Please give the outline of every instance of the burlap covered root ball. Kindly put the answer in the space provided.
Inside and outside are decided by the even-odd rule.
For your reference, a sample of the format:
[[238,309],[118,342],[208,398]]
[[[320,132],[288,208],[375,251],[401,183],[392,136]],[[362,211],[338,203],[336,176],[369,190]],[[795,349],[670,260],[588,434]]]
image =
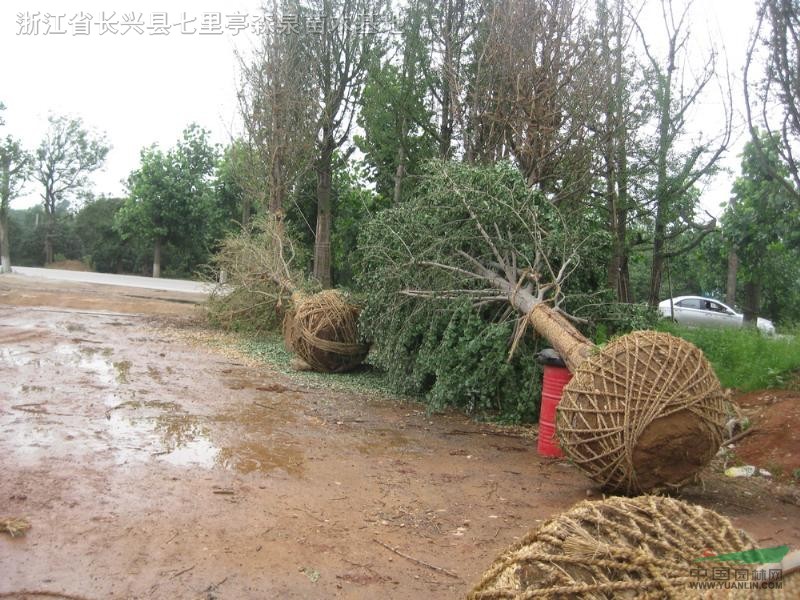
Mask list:
[[[575,598],[608,599],[617,598],[678,599],[703,597],[704,592],[691,589],[692,582],[711,580],[692,570],[700,566],[695,560],[704,556],[738,552],[759,547],[747,534],[733,527],[728,519],[710,510],[670,498],[642,495],[636,498],[614,497],[601,501],[585,501],[544,524],[501,555],[470,594],[470,599],[529,598]],[[715,566],[732,566],[732,563],[705,562],[701,565],[710,571]]]
[[350,370],[360,365],[367,356],[369,345],[360,342],[357,328],[359,313],[359,308],[347,301],[341,293],[336,290],[326,290],[309,296],[293,295],[294,307],[284,316],[283,333],[287,349],[295,353],[314,370],[324,372],[342,372]]
[[711,366],[701,351],[691,343],[668,334],[651,331],[639,331],[618,338],[580,364],[565,389],[557,411],[557,433],[562,450],[579,468],[606,489],[625,494],[644,493],[661,488],[680,485],[692,479],[715,455],[722,443],[725,419],[724,398],[720,384]]

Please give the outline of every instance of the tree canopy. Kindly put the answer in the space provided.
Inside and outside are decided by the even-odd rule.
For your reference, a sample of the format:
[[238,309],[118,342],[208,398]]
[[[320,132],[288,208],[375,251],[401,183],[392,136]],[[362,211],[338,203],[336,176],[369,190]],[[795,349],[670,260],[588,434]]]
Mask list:
[[160,277],[162,250],[168,244],[182,250],[193,264],[192,257],[207,255],[210,246],[221,225],[222,212],[216,202],[214,180],[219,150],[208,141],[208,132],[197,125],[190,125],[184,131],[181,139],[174,148],[164,151],[155,146],[143,150],[141,154],[141,166],[130,175],[128,182],[129,198],[116,216],[116,227],[124,239],[137,238],[153,246],[153,277]]

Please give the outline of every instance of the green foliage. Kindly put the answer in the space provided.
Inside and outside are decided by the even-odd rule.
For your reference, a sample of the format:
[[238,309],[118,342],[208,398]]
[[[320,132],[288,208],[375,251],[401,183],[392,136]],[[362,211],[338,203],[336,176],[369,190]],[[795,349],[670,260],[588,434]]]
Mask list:
[[333,208],[334,217],[332,243],[333,277],[337,285],[349,286],[353,283],[355,265],[353,260],[356,253],[358,235],[364,223],[376,212],[388,206],[388,199],[366,188],[362,184],[365,174],[355,167],[335,171],[333,188],[335,197]]
[[185,129],[176,147],[165,152],[154,146],[143,150],[141,154],[141,166],[130,175],[128,183],[130,197],[116,215],[115,227],[124,240],[132,239],[153,245],[159,240],[166,245],[164,254],[167,259],[166,271],[174,274],[189,275],[199,266],[207,263],[215,243],[223,234],[231,211],[219,203],[216,195],[214,178],[219,150],[208,141],[208,132],[194,124]]
[[[14,265],[39,267],[45,265],[44,242],[47,230],[44,224],[46,219],[43,207],[39,205],[28,209],[15,210],[11,209],[9,213],[10,249]],[[56,218],[51,235],[55,247],[59,249],[58,253],[63,259],[80,260],[84,257],[84,246],[75,228],[75,217],[70,210],[68,202],[62,202],[58,206],[55,214]]]
[[793,195],[781,180],[789,175],[781,159],[780,138],[776,135],[761,135],[758,141],[750,141],[745,147],[742,157],[742,175],[736,179],[733,187],[734,201],[727,209],[722,220],[724,234],[729,246],[735,251],[739,259],[739,278],[745,285],[745,291],[756,289],[755,294],[745,294],[745,307],[755,315],[762,312],[757,300],[762,289],[770,296],[761,304],[768,308],[769,316],[785,320],[797,318],[797,304],[792,302],[800,295],[800,283],[796,276],[800,259],[800,236],[796,224],[800,218],[800,210]]
[[18,196],[22,188],[29,178],[31,173],[32,156],[24,150],[19,141],[9,135],[0,140],[0,212],[6,213],[12,200]]
[[[367,175],[361,165],[344,162],[339,155],[335,155],[331,195],[332,229],[332,254],[333,284],[339,286],[350,286],[353,282],[357,241],[360,230],[373,214],[388,206],[390,200],[369,189],[366,183]],[[286,235],[294,241],[299,252],[293,266],[298,273],[311,273],[317,213],[316,206],[316,174],[310,171],[300,181],[290,198],[291,202],[286,208]]]
[[99,272],[117,273],[141,271],[142,266],[146,264],[147,250],[140,242],[137,248],[136,240],[123,240],[114,226],[116,214],[124,204],[125,199],[101,197],[87,201],[75,215],[74,232],[81,241],[83,252],[83,259],[95,270]]
[[794,373],[800,368],[800,337],[796,335],[772,337],[763,335],[756,330],[743,328],[739,329],[693,328],[681,327],[667,320],[660,322],[658,328],[690,341],[701,349],[711,363],[723,386],[743,391],[782,387],[790,383]]
[[[215,189],[217,218],[215,220],[222,234],[235,231],[237,224],[241,225],[243,206],[247,192],[245,188],[248,174],[245,170],[246,159],[243,155],[248,151],[245,145],[240,141],[235,141],[225,149],[218,164],[216,180],[214,185]],[[215,233],[215,237],[222,237],[219,233]]]
[[285,347],[282,336],[275,332],[267,332],[257,337],[243,337],[239,343],[239,348],[247,354],[264,362],[277,371],[292,378],[307,387],[347,392],[374,394],[376,392],[389,396],[397,396],[395,389],[389,385],[384,374],[380,371],[366,364],[357,370],[337,374],[334,378],[329,374],[310,371],[298,371],[292,368],[291,364],[294,357]]
[[82,120],[51,115],[48,119],[49,127],[47,134],[35,152],[35,164],[34,175],[44,188],[43,196],[46,209],[51,213],[59,202],[72,200],[83,192],[89,183],[88,176],[102,166],[110,149],[104,137],[92,135],[85,127]]
[[583,333],[598,344],[606,343],[611,337],[638,330],[653,329],[659,321],[660,313],[645,303],[622,303],[615,301],[613,290],[603,289],[597,292],[574,294],[570,296],[567,308],[570,313],[589,322],[581,326]]
[[434,138],[426,130],[433,116],[424,100],[429,84],[424,75],[431,60],[430,51],[422,37],[423,14],[418,3],[406,7],[400,35],[393,53],[403,56],[399,64],[394,64],[389,56],[383,62],[376,60],[370,66],[369,75],[362,94],[358,122],[364,132],[364,136],[355,136],[355,142],[364,155],[378,194],[390,200],[394,197],[395,177],[400,165],[403,179],[401,197],[407,198],[412,194],[422,162],[434,156],[436,151]]
[[401,393],[423,396],[430,409],[437,411],[451,405],[473,414],[488,415],[510,421],[533,421],[538,415],[540,392],[540,370],[534,359],[534,346],[528,338],[519,345],[513,359],[508,360],[513,328],[512,322],[492,322],[488,315],[482,314],[466,302],[449,305],[439,302],[432,306],[424,306],[419,302],[406,304],[393,318],[401,319],[376,327],[368,312],[362,322],[375,341],[369,360],[386,371],[388,383]]
[[[359,271],[356,280],[365,300],[361,321],[364,335],[374,343],[370,361],[386,371],[388,379],[400,392],[421,394],[433,409],[454,405],[470,412],[498,414],[509,420],[530,420],[538,413],[538,372],[530,342],[525,340],[508,363],[513,328],[507,301],[474,304],[468,299],[484,293],[484,284],[457,271],[431,267],[437,263],[465,269],[474,268],[466,255],[489,265],[494,256],[470,218],[470,211],[492,230],[505,234],[496,240],[499,252],[517,252],[520,269],[531,268],[538,249],[545,253],[555,269],[576,246],[574,238],[581,233],[581,223],[577,220],[567,229],[552,205],[538,193],[529,189],[516,168],[503,162],[487,168],[435,161],[428,164],[414,198],[378,213],[365,226],[359,240]],[[414,295],[427,290],[442,294],[435,298]],[[548,234],[540,236],[531,219],[536,219]]]
[[792,197],[773,174],[786,175],[786,168],[781,162],[778,147],[781,140],[776,136],[761,135],[759,152],[752,141],[746,145],[742,158],[742,175],[735,180],[733,188],[735,202],[730,205],[723,218],[723,223],[726,235],[740,259],[742,268],[749,277],[762,276],[770,255],[786,251],[788,246],[797,248],[800,237],[794,226],[799,216]]

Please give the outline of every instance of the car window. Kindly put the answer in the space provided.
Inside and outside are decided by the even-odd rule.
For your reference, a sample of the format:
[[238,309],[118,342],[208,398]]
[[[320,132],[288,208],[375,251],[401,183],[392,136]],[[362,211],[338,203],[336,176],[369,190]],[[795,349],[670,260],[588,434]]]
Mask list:
[[726,313],[727,309],[720,304],[715,302],[710,301],[709,304],[709,309],[718,312],[722,313]]
[[689,299],[685,299],[678,302],[677,306],[684,308],[700,309],[704,308],[703,301],[698,299],[690,298]]

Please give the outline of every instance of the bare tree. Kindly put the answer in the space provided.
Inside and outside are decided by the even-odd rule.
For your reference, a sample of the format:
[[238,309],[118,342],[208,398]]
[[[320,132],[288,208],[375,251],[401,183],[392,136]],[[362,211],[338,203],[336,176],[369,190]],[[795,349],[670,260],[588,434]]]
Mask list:
[[[769,169],[774,177],[778,178],[786,190],[800,203],[800,165],[798,161],[800,138],[800,38],[800,2],[796,0],[762,0],[758,10],[758,18],[749,44],[744,73],[744,89],[747,119],[755,149],[760,153],[764,168]],[[766,153],[761,144],[762,137],[758,131],[759,127],[769,135],[778,134],[782,142],[779,153],[788,170],[788,177],[774,171],[774,161],[766,161]],[[759,83],[754,82],[752,75],[753,62],[760,57],[764,67],[764,75]]]
[[[691,2],[687,3],[681,12],[677,13],[671,0],[661,0],[662,23],[666,37],[664,56],[658,56],[649,43],[651,38],[635,19],[650,70],[651,91],[656,107],[654,143],[646,158],[655,169],[652,194],[653,242],[651,273],[648,300],[651,306],[658,305],[665,261],[697,246],[705,236],[716,228],[716,221],[712,218],[703,224],[695,220],[696,193],[695,186],[705,178],[715,173],[719,159],[727,149],[731,138],[732,110],[731,90],[726,68],[722,77],[717,75],[720,66],[717,52],[712,49],[698,68],[690,68],[689,57],[695,58],[696,53],[690,47],[690,34],[688,20]],[[725,120],[721,131],[712,136],[692,142],[688,151],[679,151],[686,146],[688,115],[710,86],[719,81]],[[670,247],[677,240],[684,240],[688,237],[679,247]]]
[[652,115],[652,103],[647,96],[641,77],[641,64],[630,48],[631,38],[635,33],[628,2],[624,0],[596,0],[595,38],[599,47],[599,59],[596,71],[598,80],[593,88],[600,104],[599,109],[590,119],[590,129],[595,135],[598,160],[598,181],[604,185],[596,194],[604,199],[611,248],[607,270],[607,283],[619,302],[633,301],[630,285],[628,227],[637,207],[632,182],[638,179],[643,169],[639,158],[642,145],[641,132]]
[[485,24],[476,47],[475,76],[471,90],[470,139],[466,142],[468,158],[489,161],[512,156],[530,186],[548,193],[554,201],[585,195],[590,183],[592,156],[588,144],[587,117],[597,109],[597,102],[591,86],[597,64],[580,5],[573,0],[500,0],[486,4]]
[[314,77],[308,67],[311,56],[300,32],[280,23],[289,23],[298,18],[300,7],[299,2],[280,2],[272,0],[271,7],[264,7],[265,18],[274,25],[266,30],[260,40],[260,45],[253,58],[240,57],[242,85],[238,96],[246,133],[246,145],[239,149],[236,159],[240,167],[239,179],[245,193],[242,220],[245,226],[253,205],[265,205],[269,212],[280,220],[287,197],[297,180],[311,164],[314,147],[314,124],[317,96]]
[[50,116],[49,120],[50,126],[35,155],[34,177],[44,188],[41,195],[46,214],[45,251],[45,264],[53,263],[53,241],[56,205],[63,200],[69,200],[89,184],[88,176],[102,166],[109,149],[103,137],[92,137],[84,127],[81,119]]

